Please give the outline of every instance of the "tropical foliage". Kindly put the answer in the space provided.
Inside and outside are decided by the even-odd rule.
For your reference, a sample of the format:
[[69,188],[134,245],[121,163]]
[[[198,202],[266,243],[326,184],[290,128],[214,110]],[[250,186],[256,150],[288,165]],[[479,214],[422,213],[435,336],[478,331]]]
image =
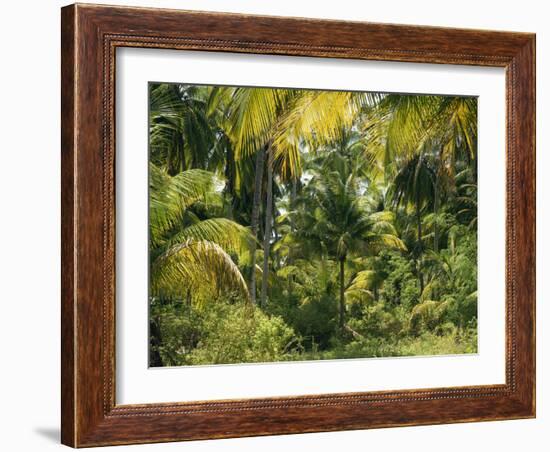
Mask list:
[[161,366],[440,354],[477,352],[477,100],[466,97],[208,86],[150,83],[149,152],[150,365]]

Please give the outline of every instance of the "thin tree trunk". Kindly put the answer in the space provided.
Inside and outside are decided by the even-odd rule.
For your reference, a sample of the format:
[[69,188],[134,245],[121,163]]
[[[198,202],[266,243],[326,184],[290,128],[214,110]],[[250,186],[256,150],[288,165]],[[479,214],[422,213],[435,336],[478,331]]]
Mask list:
[[233,211],[235,207],[235,164],[234,153],[232,147],[228,145],[227,149],[226,156],[225,172],[226,184],[224,190],[226,196],[224,196],[224,204],[228,194],[231,198],[231,208],[229,214],[230,218],[233,218]]
[[298,182],[296,178],[293,177],[291,182],[292,186],[291,190],[290,203],[291,207],[294,207],[294,203],[296,199],[297,195],[297,186]]
[[475,149],[474,152],[473,160],[472,164],[473,168],[474,184],[475,182],[477,185],[478,174],[478,156],[477,149]]
[[257,152],[255,170],[255,179],[253,205],[251,217],[251,230],[254,240],[251,245],[251,271],[249,287],[251,301],[254,305],[256,302],[256,241],[258,232],[262,185],[263,177],[265,154],[265,149],[262,148]]
[[421,298],[424,290],[424,280],[423,273],[421,269],[421,261],[419,257],[416,261],[417,277],[418,275],[419,285],[419,302]]
[[345,295],[344,280],[345,274],[344,276],[345,264],[345,258],[340,260],[340,266],[339,279],[340,291],[339,314],[339,326],[341,330],[344,330],[345,322]]
[[[434,187],[434,217],[435,215],[434,222],[434,244],[433,248],[435,253],[438,253],[439,245],[439,229],[438,225],[439,203],[439,175],[438,177],[439,172],[436,172]],[[438,291],[434,288],[431,295],[433,299],[438,299]]]
[[424,281],[423,274],[421,268],[421,256],[423,252],[422,241],[422,226],[421,215],[420,211],[419,200],[417,200],[416,210],[417,224],[417,240],[418,244],[417,271],[418,278],[419,280],[420,296],[421,298],[424,288]]
[[162,358],[158,350],[162,343],[162,338],[160,326],[160,317],[157,316],[155,319],[151,319],[149,323],[150,344],[149,345],[149,367],[159,367],[163,366]]
[[434,219],[434,243],[433,247],[435,252],[438,253],[439,235],[438,221],[439,205],[439,183],[437,175],[434,186],[434,214],[435,218]]
[[[291,182],[290,203],[289,202],[290,212],[294,211],[296,204],[298,181],[296,178],[293,178]],[[290,233],[294,233],[296,229],[293,215],[289,215],[289,219]],[[293,259],[292,250],[289,250],[288,257],[287,255],[286,261],[288,265],[292,265]]]
[[[278,229],[276,220],[277,216],[277,212],[274,205],[273,206],[272,213],[273,217],[272,224],[273,231],[274,243],[279,243],[280,237]],[[272,264],[272,270],[277,271],[280,267],[280,258],[278,250],[273,251]]]
[[264,252],[263,262],[262,285],[261,292],[260,305],[263,309],[266,305],[269,268],[269,262],[270,248],[272,229],[272,212],[273,176],[273,153],[270,145],[267,151],[268,162],[267,163],[267,187],[265,213],[264,242],[263,250]]

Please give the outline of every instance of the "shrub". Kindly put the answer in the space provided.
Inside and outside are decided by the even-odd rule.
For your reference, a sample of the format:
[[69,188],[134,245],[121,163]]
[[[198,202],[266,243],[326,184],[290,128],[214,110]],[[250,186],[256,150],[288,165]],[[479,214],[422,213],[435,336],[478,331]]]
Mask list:
[[241,305],[221,305],[217,309],[210,311],[208,318],[204,325],[203,335],[197,346],[190,354],[189,358],[190,364],[219,364],[253,362],[268,362],[286,360],[290,348],[298,343],[294,332],[280,317],[274,316],[270,318],[258,309]]

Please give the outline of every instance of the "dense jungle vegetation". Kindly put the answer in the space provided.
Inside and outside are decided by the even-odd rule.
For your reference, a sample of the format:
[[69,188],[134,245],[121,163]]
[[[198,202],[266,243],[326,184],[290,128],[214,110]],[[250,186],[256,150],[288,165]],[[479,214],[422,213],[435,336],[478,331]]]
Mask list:
[[151,83],[149,123],[150,149],[149,168],[150,366],[165,366],[416,355],[474,353],[477,346],[477,98],[465,97],[185,85]]

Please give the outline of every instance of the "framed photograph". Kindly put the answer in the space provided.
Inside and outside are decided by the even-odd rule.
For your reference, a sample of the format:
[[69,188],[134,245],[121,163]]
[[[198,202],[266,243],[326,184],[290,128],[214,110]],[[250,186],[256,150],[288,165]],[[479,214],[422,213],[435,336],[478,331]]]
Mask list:
[[535,417],[535,38],[533,34],[75,4],[62,8],[62,443],[78,447],[523,418]]

